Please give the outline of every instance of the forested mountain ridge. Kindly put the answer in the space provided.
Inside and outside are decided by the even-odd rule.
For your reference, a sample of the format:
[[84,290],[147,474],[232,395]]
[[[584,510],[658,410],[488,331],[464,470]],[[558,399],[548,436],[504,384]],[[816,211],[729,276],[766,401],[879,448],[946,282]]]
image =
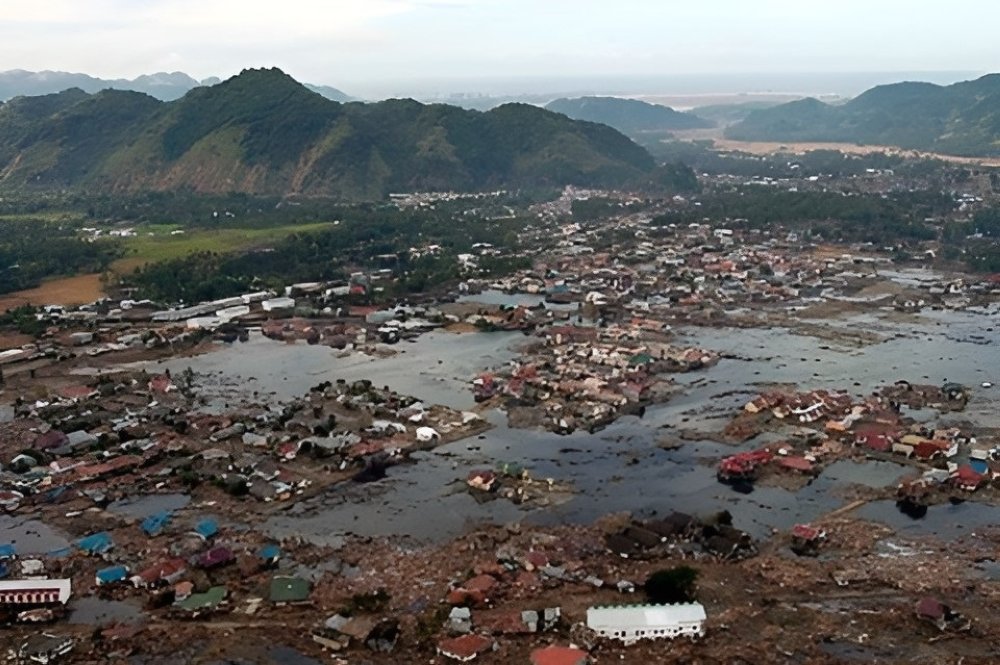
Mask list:
[[424,105],[411,100],[391,100],[374,104],[332,102],[275,69],[246,71],[218,85],[195,88],[175,102],[162,102],[138,92],[107,90],[91,95],[77,89],[40,97],[18,98],[0,106],[0,188],[100,188],[106,191],[183,190],[211,193],[302,194],[373,200],[390,192],[420,189],[473,189],[498,186],[547,185],[619,186],[651,176],[655,162],[645,150],[608,126],[578,121],[528,105],[511,103],[484,113],[443,105]]
[[675,111],[671,108],[638,100],[610,97],[560,98],[549,103],[545,109],[562,114],[574,119],[606,124],[631,137],[635,138],[645,133],[664,133],[677,130],[708,128],[713,127],[715,123],[703,119],[694,114]]
[[729,128],[726,133],[727,138],[740,140],[790,142],[844,142],[886,145],[965,156],[1000,156],[1000,74],[991,74],[975,80],[944,86],[927,83],[906,82],[875,87],[843,105],[828,105],[814,99],[807,99],[753,112],[744,121]]

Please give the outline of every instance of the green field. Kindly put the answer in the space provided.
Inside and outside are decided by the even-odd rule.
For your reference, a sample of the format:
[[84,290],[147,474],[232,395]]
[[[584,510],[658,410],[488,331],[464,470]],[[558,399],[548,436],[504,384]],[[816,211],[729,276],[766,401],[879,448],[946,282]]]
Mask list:
[[28,222],[51,223],[58,223],[62,224],[69,223],[76,225],[86,225],[87,218],[81,213],[70,211],[43,211],[45,212],[0,214],[0,223],[7,222]]
[[[197,252],[215,252],[220,253],[240,251],[265,246],[291,234],[316,232],[332,228],[334,223],[309,223],[288,225],[265,228],[182,229],[177,225],[152,224],[136,227],[137,237],[124,239],[125,256],[114,264],[113,268],[120,273],[130,271],[144,264],[178,258]],[[176,230],[185,230],[182,234],[172,235]]]

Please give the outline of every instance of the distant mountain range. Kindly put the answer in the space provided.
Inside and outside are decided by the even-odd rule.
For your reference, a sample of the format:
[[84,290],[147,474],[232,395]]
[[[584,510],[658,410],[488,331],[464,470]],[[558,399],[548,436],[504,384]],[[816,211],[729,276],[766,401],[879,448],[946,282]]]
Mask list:
[[745,120],[752,112],[777,106],[783,102],[759,101],[742,102],[721,104],[714,104],[706,106],[700,106],[694,109],[694,113],[699,117],[714,123],[719,127],[726,127]]
[[1000,74],[991,74],[978,79],[942,86],[929,83],[906,82],[875,87],[842,105],[828,105],[811,98],[752,112],[744,121],[726,130],[727,139],[784,142],[843,142],[888,145],[965,156],[1000,156]]
[[612,97],[589,96],[576,98],[563,98],[555,100],[546,105],[547,110],[563,114],[574,119],[605,124],[637,140],[648,138],[644,135],[655,134],[661,138],[673,131],[714,127],[714,123],[689,113],[682,113],[668,107],[636,100]]
[[424,105],[411,100],[339,104],[311,91],[277,69],[248,70],[218,85],[196,87],[176,101],[163,102],[140,92],[105,90],[91,95],[79,88],[37,97],[19,97],[0,106],[0,188],[81,188],[123,192],[185,189],[199,192],[326,195],[354,199],[377,199],[393,191],[549,185],[615,186],[657,177],[653,158],[642,148],[608,126],[578,121],[526,104],[508,104],[484,113],[443,105]]
[[[18,96],[35,96],[52,94],[75,88],[88,93],[96,93],[105,89],[126,90],[144,93],[163,101],[172,101],[181,97],[194,88],[218,84],[220,79],[212,78],[199,81],[182,72],[160,73],[140,76],[132,80],[124,79],[109,80],[97,78],[84,74],[55,71],[32,72],[21,70],[0,71],[0,101],[6,101]],[[306,87],[334,101],[342,102],[353,101],[347,94],[329,86],[318,86],[306,84]]]

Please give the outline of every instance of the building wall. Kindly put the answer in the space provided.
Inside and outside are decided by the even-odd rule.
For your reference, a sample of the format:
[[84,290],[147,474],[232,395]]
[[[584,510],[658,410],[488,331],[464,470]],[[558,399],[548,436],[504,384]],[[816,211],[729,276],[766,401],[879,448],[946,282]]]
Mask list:
[[596,632],[601,636],[626,642],[632,642],[644,639],[672,639],[683,636],[702,636],[704,632],[703,625],[699,622],[686,624],[655,626],[645,626],[640,628],[623,626],[612,626],[595,628]]

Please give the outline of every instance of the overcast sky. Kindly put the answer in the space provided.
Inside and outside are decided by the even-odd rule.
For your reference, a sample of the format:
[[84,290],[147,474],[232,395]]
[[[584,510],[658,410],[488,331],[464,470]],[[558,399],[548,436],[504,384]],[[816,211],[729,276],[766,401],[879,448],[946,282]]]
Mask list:
[[950,3],[915,0],[450,0],[45,0],[0,0],[0,69],[79,71],[103,77],[131,77],[149,72],[182,70],[198,78],[232,75],[249,66],[279,66],[300,80],[332,85],[362,94],[393,85],[431,80],[535,77],[652,76],[716,73],[886,71],[1000,71],[1000,51],[994,34],[1000,22],[1000,3],[995,0],[954,0]]

